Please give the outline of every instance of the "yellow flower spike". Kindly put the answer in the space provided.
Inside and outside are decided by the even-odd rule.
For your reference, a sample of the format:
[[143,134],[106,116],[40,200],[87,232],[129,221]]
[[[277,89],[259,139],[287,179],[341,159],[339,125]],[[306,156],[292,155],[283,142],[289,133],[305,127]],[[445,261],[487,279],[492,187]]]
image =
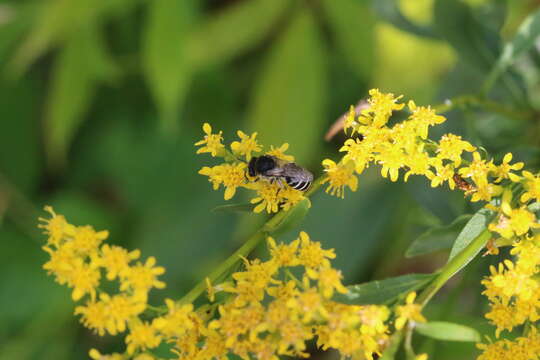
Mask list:
[[195,146],[199,146],[204,145],[204,146],[198,149],[196,153],[198,154],[203,153],[210,153],[212,157],[223,156],[225,151],[225,147],[222,143],[222,130],[217,134],[212,134],[212,128],[210,124],[204,122],[203,126],[203,130],[205,134],[204,139],[199,141],[195,143]]
[[344,198],[344,189],[347,185],[354,193],[357,189],[358,185],[358,179],[354,173],[354,165],[347,165],[353,163],[349,162],[345,165],[341,163],[337,164],[333,161],[329,159],[325,159],[321,164],[325,167],[324,171],[326,172],[327,176],[322,183],[329,183],[329,185],[326,189],[326,192],[339,197]]
[[533,199],[540,201],[540,177],[534,175],[528,171],[522,171],[522,175],[524,179],[522,179],[524,188],[525,188],[526,192],[521,195],[520,202],[527,202]]
[[67,222],[64,216],[56,214],[51,206],[45,206],[43,209],[51,215],[51,219],[39,218],[37,219],[44,224],[38,224],[38,227],[44,229],[44,233],[49,236],[47,244],[56,246],[56,247],[60,246],[62,241],[64,241],[68,238],[72,237],[75,233],[75,227]]
[[255,132],[250,136],[246,135],[243,131],[238,130],[237,133],[238,137],[242,140],[240,142],[236,141],[232,142],[230,146],[233,153],[244,156],[248,162],[251,158],[251,152],[260,152],[263,148],[257,143],[256,139],[257,133]]
[[511,153],[507,153],[504,157],[502,163],[495,167],[494,174],[497,178],[493,181],[496,183],[500,182],[505,179],[509,179],[513,182],[518,182],[521,178],[517,175],[510,171],[517,170],[521,170],[525,164],[523,162],[519,162],[512,165],[510,165],[510,161],[511,161],[513,157]]

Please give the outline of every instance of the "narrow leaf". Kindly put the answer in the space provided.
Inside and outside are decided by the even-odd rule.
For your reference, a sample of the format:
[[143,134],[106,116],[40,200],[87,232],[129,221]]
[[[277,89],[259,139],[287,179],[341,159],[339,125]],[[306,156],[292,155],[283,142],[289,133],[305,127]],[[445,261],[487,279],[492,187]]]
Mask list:
[[473,328],[463,325],[447,322],[429,322],[425,323],[417,323],[415,328],[417,332],[423,335],[434,339],[448,341],[475,342],[479,342],[481,338],[479,333]]
[[149,18],[145,28],[143,56],[145,75],[160,112],[160,118],[166,129],[175,129],[177,120],[177,112],[186,94],[192,73],[192,67],[188,60],[186,41],[188,34],[195,16],[194,2],[186,0],[155,0],[150,3]]
[[428,230],[421,235],[410,245],[405,254],[405,256],[409,258],[434,252],[445,249],[450,249],[454,243],[457,237],[465,224],[471,219],[472,215],[462,215],[456,219],[450,224],[445,226],[437,227]]
[[252,212],[254,208],[256,205],[249,203],[243,203],[241,204],[230,204],[218,206],[212,209],[213,212]]
[[485,86],[489,88],[492,86],[498,77],[522,55],[531,49],[537,42],[540,35],[540,9],[534,12],[525,19],[520,25],[514,38],[504,46],[503,50],[495,66],[490,74]]
[[355,0],[325,0],[321,2],[333,34],[337,46],[353,71],[361,77],[366,77],[372,73],[374,65],[374,55],[373,51],[366,51],[367,48],[372,48],[374,43],[374,18],[372,14],[369,10],[366,3]]
[[45,143],[48,159],[51,165],[60,166],[65,162],[67,150],[70,143],[81,123],[99,82],[106,79],[116,76],[117,70],[105,50],[103,42],[96,28],[90,27],[73,34],[72,36],[57,58],[54,66],[52,83],[47,102]]
[[[464,249],[487,228],[488,225],[495,216],[494,212],[485,208],[482,208],[470,219],[459,234],[454,243],[449,256],[448,262],[458,254]],[[474,254],[472,254],[472,258],[476,257],[477,252]]]
[[188,53],[193,63],[201,67],[225,62],[238,55],[257,44],[265,37],[289,4],[287,0],[253,0],[249,1],[243,1],[231,6],[217,14],[211,14],[209,19],[201,24],[199,28],[190,36]]
[[400,296],[412,291],[416,291],[428,283],[434,276],[433,274],[408,274],[383,280],[379,280],[357,285],[348,286],[349,293],[345,294],[339,294],[334,297],[335,301],[347,304],[363,305],[368,304],[386,304],[395,300]]
[[276,42],[266,60],[267,62],[256,85],[248,118],[248,123],[250,130],[258,132],[262,143],[271,144],[278,146],[286,142],[294,145],[289,150],[300,164],[304,164],[309,158],[315,154],[314,150],[320,146],[326,120],[325,116],[326,82],[325,52],[320,33],[310,11],[305,10],[297,15],[287,29]]

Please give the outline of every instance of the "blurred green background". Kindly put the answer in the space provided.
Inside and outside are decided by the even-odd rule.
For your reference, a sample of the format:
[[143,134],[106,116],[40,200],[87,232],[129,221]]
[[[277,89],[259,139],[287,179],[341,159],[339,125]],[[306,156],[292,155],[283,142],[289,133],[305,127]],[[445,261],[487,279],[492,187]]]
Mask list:
[[[57,284],[40,267],[48,258],[41,248],[44,238],[35,227],[43,205],[48,203],[72,222],[110,230],[110,242],[157,257],[158,263],[166,268],[167,290],[154,294],[157,302],[165,296],[178,298],[242,243],[265,216],[211,212],[212,208],[224,203],[221,191],[215,192],[197,169],[212,162],[207,156],[196,156],[193,144],[202,137],[201,123],[209,122],[231,142],[237,129],[256,131],[266,145],[288,142],[299,163],[319,174],[323,157],[338,158],[341,137],[325,142],[323,136],[336,119],[374,87],[414,99],[419,105],[438,104],[461,95],[478,94],[505,41],[512,38],[523,19],[538,9],[539,1],[467,0],[86,0],[0,0],[0,359],[84,359],[92,346],[104,351],[123,351],[122,337],[97,337],[78,324],[68,289]],[[345,201],[320,193],[313,198],[313,207],[301,227],[327,248],[336,248],[335,266],[343,270],[347,284],[412,272],[432,272],[446,260],[446,252],[406,259],[403,253],[422,232],[451,223],[458,215],[475,212],[460,193],[430,188],[427,180],[413,178],[407,183],[388,183],[373,167],[361,177],[358,193],[347,193]],[[534,170],[539,166],[539,123],[534,115],[540,106],[538,48],[527,51],[488,93],[490,98],[509,112],[494,112],[479,106],[467,106],[447,114],[449,121],[435,131],[434,139],[451,130],[484,147],[499,160],[508,150]],[[467,277],[457,277],[428,309],[428,316],[464,323],[493,335],[493,331],[481,315],[485,307],[479,282],[493,260],[488,257],[474,262]],[[473,344],[437,343],[415,336],[420,350],[429,351],[434,359],[472,359],[477,354]],[[429,233],[433,240],[449,243],[456,229]],[[298,234],[296,230],[279,240],[288,240]],[[333,358],[335,354],[314,354],[319,358]]]

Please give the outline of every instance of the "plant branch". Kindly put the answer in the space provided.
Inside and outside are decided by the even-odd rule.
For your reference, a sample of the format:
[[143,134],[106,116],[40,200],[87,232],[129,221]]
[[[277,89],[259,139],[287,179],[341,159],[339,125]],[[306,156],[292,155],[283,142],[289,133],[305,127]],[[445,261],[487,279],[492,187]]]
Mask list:
[[481,249],[485,246],[486,242],[490,239],[491,235],[490,231],[487,228],[479,235],[466,247],[446,264],[434,280],[421,293],[418,298],[418,302],[424,307],[441,287],[460,270],[475,257]]
[[[194,301],[206,290],[206,278],[210,280],[211,283],[218,281],[221,276],[226,273],[243,257],[248,256],[251,252],[267,235],[280,229],[281,225],[287,223],[287,218],[294,213],[294,207],[286,211],[281,211],[276,214],[251,236],[247,239],[241,247],[230,256],[203,280],[201,281],[184,296],[179,301],[180,304],[192,303]],[[315,193],[321,186],[325,176],[323,175],[316,179],[312,184],[310,189],[305,193],[305,197],[309,197]]]

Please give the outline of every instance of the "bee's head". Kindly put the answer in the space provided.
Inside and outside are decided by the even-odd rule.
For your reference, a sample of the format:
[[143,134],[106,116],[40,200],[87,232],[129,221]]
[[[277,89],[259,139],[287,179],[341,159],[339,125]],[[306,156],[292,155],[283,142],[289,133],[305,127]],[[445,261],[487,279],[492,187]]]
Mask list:
[[259,157],[254,157],[249,161],[248,167],[249,175],[253,177],[258,174],[263,174],[268,171],[276,167],[276,163],[273,157],[264,155]]
[[256,165],[256,169],[258,173],[263,173],[263,174],[267,171],[272,169],[276,167],[276,164],[275,159],[269,156],[262,156],[258,158]]

